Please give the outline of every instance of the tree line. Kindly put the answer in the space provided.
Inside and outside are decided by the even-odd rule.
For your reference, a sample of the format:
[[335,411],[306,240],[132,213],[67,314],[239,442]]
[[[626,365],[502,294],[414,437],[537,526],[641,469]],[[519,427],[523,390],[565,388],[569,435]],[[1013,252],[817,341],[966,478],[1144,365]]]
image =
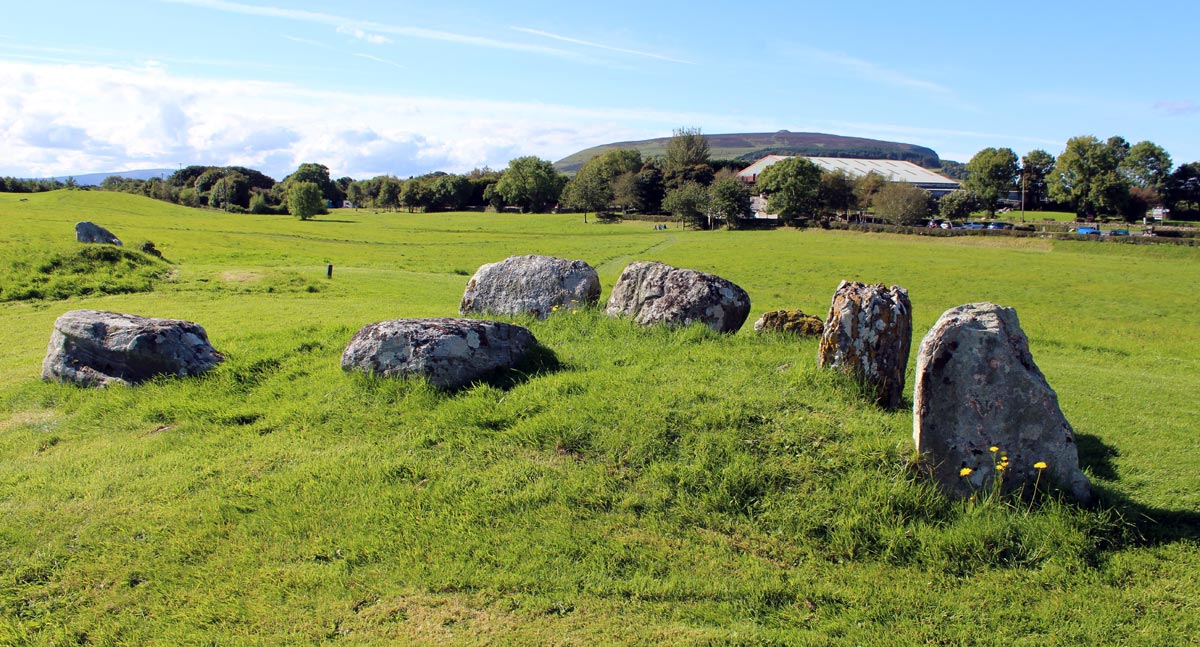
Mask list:
[[[586,162],[572,179],[558,172],[549,161],[528,155],[511,160],[505,170],[477,169],[463,175],[440,172],[404,179],[386,175],[363,180],[332,178],[326,165],[305,162],[280,182],[256,170],[238,166],[187,166],[166,177],[138,180],[112,176],[101,182],[101,189],[134,193],[187,206],[261,214],[291,214],[306,219],[348,202],[356,208],[431,212],[483,208],[533,213],[565,208],[607,220],[632,213],[669,214],[694,228],[735,227],[752,214],[753,189],[735,176],[744,161],[711,159],[708,143],[698,128],[675,129],[663,155],[645,158],[635,149],[612,149]],[[790,225],[867,211],[894,224],[916,224],[933,214],[960,220],[981,209],[993,218],[1000,207],[1020,202],[1028,210],[1070,210],[1082,217],[1115,216],[1134,221],[1156,206],[1170,209],[1173,219],[1200,219],[1200,161],[1173,168],[1168,152],[1148,140],[1131,145],[1119,135],[1102,141],[1090,135],[1071,138],[1059,157],[1037,149],[1020,158],[1009,148],[985,148],[965,164],[945,160],[942,172],[961,181],[961,188],[936,200],[921,188],[874,174],[854,177],[843,171],[825,171],[804,157],[791,157],[770,166],[758,176],[756,189],[767,200],[766,209]],[[0,179],[0,192],[32,192],[74,187],[74,181]]]

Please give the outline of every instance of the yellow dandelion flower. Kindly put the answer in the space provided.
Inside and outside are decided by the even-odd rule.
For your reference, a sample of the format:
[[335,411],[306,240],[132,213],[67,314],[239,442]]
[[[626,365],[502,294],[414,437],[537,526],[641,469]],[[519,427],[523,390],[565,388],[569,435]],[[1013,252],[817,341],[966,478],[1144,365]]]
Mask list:
[[1045,469],[1048,467],[1047,463],[1044,461],[1039,461],[1035,463],[1034,463],[1033,467],[1040,470]]
[[964,478],[969,476],[973,473],[973,469],[969,467],[963,467],[960,471],[960,477],[964,477]]
[[560,308],[560,306],[559,305],[555,305],[553,306],[552,307],[552,312],[557,312]]
[[1009,463],[1005,462],[1001,462],[996,466],[998,471],[1002,471],[1006,469]]
[[994,445],[990,447],[989,446],[989,451],[993,453],[995,453],[999,451],[999,447]]

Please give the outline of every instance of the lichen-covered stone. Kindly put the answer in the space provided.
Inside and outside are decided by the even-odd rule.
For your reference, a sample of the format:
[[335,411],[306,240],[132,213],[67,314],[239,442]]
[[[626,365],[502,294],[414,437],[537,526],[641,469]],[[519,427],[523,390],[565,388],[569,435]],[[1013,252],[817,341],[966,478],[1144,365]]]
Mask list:
[[628,316],[641,325],[665,324],[672,326],[684,326],[696,323],[702,323],[717,332],[732,333],[740,329],[749,314],[750,300],[746,292],[734,283],[714,275],[694,270],[677,268],[658,262],[637,261],[627,266],[619,278],[611,293],[606,312],[609,316]]
[[823,329],[823,322],[820,318],[806,314],[800,310],[775,310],[764,313],[754,324],[754,330],[759,333],[772,332],[782,332],[794,334],[803,337],[821,336]]
[[55,322],[42,370],[42,379],[49,381],[71,382],[85,386],[94,387],[141,382],[158,375],[193,376],[206,372],[225,359],[210,344],[205,331],[201,326],[187,321],[142,317],[134,315],[92,310],[73,310],[62,315]]
[[598,302],[601,290],[597,272],[585,261],[534,255],[511,256],[502,261],[481,266],[468,282],[459,309],[460,315],[481,314],[504,315],[532,314],[545,319],[557,306],[569,308],[594,305]]
[[341,367],[347,371],[360,371],[388,377],[420,376],[439,388],[454,389],[491,376],[516,366],[537,343],[532,333],[525,328],[507,323],[455,318],[391,320],[367,325],[356,333],[342,354]]
[[81,243],[98,244],[110,244],[118,246],[122,246],[122,241],[105,228],[88,221],[82,221],[75,224],[75,228],[77,241]]
[[855,376],[875,392],[878,405],[893,409],[903,404],[905,375],[912,339],[911,307],[906,289],[897,286],[871,285],[858,282],[842,281],[835,292],[824,326],[818,353],[818,366],[835,368]]
[[[919,345],[914,395],[914,443],[932,469],[935,480],[950,494],[965,498],[980,490],[990,491],[999,476],[1003,491],[1031,490],[1035,485],[1060,487],[1084,504],[1092,500],[1090,482],[1080,470],[1074,431],[1060,409],[1056,394],[1034,362],[1015,310],[989,303],[977,303],[956,307],[945,312]],[[1006,457],[1007,467],[997,470]]]

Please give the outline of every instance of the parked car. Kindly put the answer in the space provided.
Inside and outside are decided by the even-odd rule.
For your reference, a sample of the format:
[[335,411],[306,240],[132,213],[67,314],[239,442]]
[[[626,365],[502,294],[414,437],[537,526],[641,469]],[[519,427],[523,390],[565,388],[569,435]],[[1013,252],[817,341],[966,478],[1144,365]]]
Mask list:
[[979,222],[968,222],[963,225],[963,229],[977,230],[981,230],[986,228],[986,224]]
[[987,229],[992,230],[1008,230],[1013,228],[1013,225],[1011,223],[1003,222],[992,222],[987,224]]
[[1130,231],[1126,229],[1116,229],[1109,232],[1108,231],[1108,235],[1113,236],[1130,236]]
[[1081,235],[1101,235],[1101,230],[1095,227],[1085,226],[1081,226],[1076,228],[1074,233]]

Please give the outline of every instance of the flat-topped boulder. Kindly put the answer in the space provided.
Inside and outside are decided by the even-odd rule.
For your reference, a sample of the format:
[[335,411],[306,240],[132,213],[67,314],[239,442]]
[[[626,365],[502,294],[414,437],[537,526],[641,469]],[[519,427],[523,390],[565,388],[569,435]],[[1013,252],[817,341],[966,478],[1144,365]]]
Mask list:
[[820,318],[806,314],[801,310],[775,310],[764,313],[754,324],[754,330],[759,333],[780,332],[793,334],[802,337],[810,337],[821,336],[823,329],[823,322]]
[[105,228],[88,221],[83,221],[76,223],[75,228],[77,241],[81,243],[98,244],[110,244],[118,246],[123,246],[122,241],[111,232]]
[[537,343],[532,333],[524,327],[501,322],[454,318],[390,320],[367,325],[355,334],[343,353],[340,366],[347,371],[359,371],[386,377],[422,376],[437,388],[454,389],[485,379],[516,366]]
[[584,261],[535,255],[511,256],[503,261],[482,265],[468,282],[458,312],[464,316],[473,314],[514,315],[528,313],[540,318],[547,318],[555,309],[595,305],[599,299],[601,289],[597,272]]
[[874,392],[879,405],[894,409],[903,403],[905,374],[911,346],[912,332],[911,307],[906,289],[896,286],[872,285],[859,282],[842,281],[835,292],[824,326],[818,353],[818,366],[837,369],[855,376]]
[[700,322],[717,332],[735,333],[746,320],[750,309],[750,298],[744,290],[728,280],[701,271],[676,268],[659,262],[637,261],[626,267],[613,289],[608,302],[606,311],[609,316],[628,316],[641,325],[665,324],[672,326],[684,326]]
[[921,342],[918,353],[914,398],[914,441],[923,458],[932,467],[934,478],[949,494],[965,498],[980,490],[989,491],[999,479],[1003,492],[1030,491],[1036,486],[1057,486],[1083,504],[1093,500],[1089,481],[1080,469],[1075,434],[1059,407],[1057,396],[1032,358],[1027,340],[1014,309],[987,303],[973,303],[947,310]]
[[69,382],[91,387],[102,387],[114,384],[135,384],[160,375],[170,375],[182,377],[200,375],[225,360],[212,346],[203,327],[188,321],[156,318],[94,310],[73,310],[62,315],[55,322],[42,370],[42,379],[49,381]]

